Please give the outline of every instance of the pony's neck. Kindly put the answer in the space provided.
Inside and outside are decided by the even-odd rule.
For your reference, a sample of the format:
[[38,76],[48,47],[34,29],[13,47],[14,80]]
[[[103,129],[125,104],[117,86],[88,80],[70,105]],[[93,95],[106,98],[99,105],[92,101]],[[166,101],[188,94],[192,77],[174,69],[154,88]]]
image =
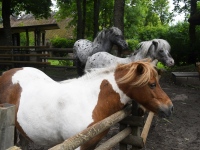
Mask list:
[[93,43],[92,44],[93,50],[92,54],[99,52],[111,52],[111,51],[113,44],[110,40],[111,39],[104,38],[106,39],[95,39]]

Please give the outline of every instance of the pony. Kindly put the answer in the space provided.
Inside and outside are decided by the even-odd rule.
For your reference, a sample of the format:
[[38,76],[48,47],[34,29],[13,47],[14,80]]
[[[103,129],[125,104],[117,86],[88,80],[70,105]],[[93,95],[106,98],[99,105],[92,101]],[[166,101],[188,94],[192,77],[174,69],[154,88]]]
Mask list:
[[138,44],[138,49],[137,49],[132,53],[128,57],[124,58],[117,57],[106,52],[100,52],[96,53],[89,57],[88,58],[86,63],[85,70],[88,70],[92,68],[99,68],[106,67],[112,65],[116,65],[119,63],[127,63],[132,62],[146,58],[151,58],[154,62],[155,66],[159,60],[160,61],[167,66],[173,66],[174,64],[174,59],[171,57],[170,52],[171,47],[167,41],[162,39],[154,39],[149,41],[144,41]]
[[95,38],[93,42],[90,41],[86,39],[81,39],[75,42],[74,45],[73,49],[74,51],[74,56],[76,60],[77,72],[79,76],[83,75],[84,73],[84,68],[88,57],[98,52],[102,52],[103,51],[108,52],[110,53],[113,46],[114,45],[116,45],[122,48],[123,49],[127,49],[128,47],[128,45],[125,40],[121,30],[119,28],[115,27],[110,27],[112,28],[102,30],[102,31],[98,33],[96,38]]
[[[61,83],[55,81],[38,69],[29,67],[19,68],[14,68],[3,73],[0,77],[0,103],[8,103],[16,105],[16,115],[15,117],[16,127],[21,134],[28,139],[36,144],[51,147],[62,142],[94,124],[122,109],[128,103],[133,99],[142,106],[148,110],[153,112],[160,117],[169,117],[173,111],[173,106],[172,102],[165,92],[161,88],[159,84],[157,71],[153,67],[150,62],[140,61],[127,64],[121,64],[115,67],[96,69],[91,72],[86,73],[84,76],[70,80],[71,81]],[[83,150],[93,150],[99,141],[107,134],[108,130],[95,137],[88,142],[77,148]]]

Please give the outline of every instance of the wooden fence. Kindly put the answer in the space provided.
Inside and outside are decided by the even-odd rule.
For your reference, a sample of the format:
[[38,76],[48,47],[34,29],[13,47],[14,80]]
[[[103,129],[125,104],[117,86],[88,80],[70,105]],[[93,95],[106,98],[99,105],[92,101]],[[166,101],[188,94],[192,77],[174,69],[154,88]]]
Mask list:
[[67,68],[71,68],[75,69],[75,66],[59,66],[51,65],[51,63],[47,61],[49,60],[74,60],[74,58],[72,57],[61,56],[59,57],[53,56],[53,53],[63,53],[67,54],[69,53],[73,53],[73,49],[71,48],[50,48],[47,46],[0,46],[0,65],[6,65],[12,67],[10,68],[21,66],[25,66],[44,67],[54,67]]
[[[129,150],[131,145],[132,149],[133,150],[138,150],[144,147],[153,116],[153,113],[150,112],[144,125],[144,117],[139,116],[135,116],[132,114],[136,111],[135,110],[132,106],[133,105],[128,105],[128,106],[105,119],[101,121],[86,129],[80,133],[68,139],[62,143],[50,148],[50,150],[72,150],[80,146],[102,132],[118,123],[120,123],[120,125],[121,131],[97,147],[95,150],[107,150],[113,147],[120,142],[119,146],[119,150],[127,150],[129,144]],[[0,107],[0,117],[1,115],[2,116],[2,112],[4,112],[3,118],[1,117],[0,120],[0,136],[1,140],[0,149],[4,149],[9,148],[9,150],[18,150],[21,148],[14,146],[12,146],[14,139],[14,119],[15,113],[13,105],[4,104],[3,103],[4,107]],[[143,130],[141,131],[142,126]],[[10,122],[9,124],[6,122]]]

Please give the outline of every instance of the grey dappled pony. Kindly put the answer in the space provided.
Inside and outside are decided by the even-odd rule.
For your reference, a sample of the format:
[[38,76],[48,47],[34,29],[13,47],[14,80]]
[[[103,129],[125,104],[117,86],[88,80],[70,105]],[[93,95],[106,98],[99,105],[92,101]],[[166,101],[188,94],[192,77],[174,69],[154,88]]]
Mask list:
[[93,42],[90,41],[86,39],[81,39],[75,42],[73,49],[74,49],[74,55],[77,61],[77,70],[79,75],[83,75],[86,62],[88,57],[98,52],[111,52],[113,45],[116,45],[122,48],[123,49],[127,49],[128,47],[128,45],[125,40],[121,30],[116,27],[110,27],[112,28],[102,30],[102,31],[98,33],[97,37],[95,38]]
[[144,41],[138,44],[138,48],[132,53],[128,57],[124,58],[117,57],[106,52],[99,52],[89,57],[86,63],[85,70],[88,70],[94,68],[102,68],[110,66],[115,65],[122,63],[127,63],[132,62],[146,58],[151,58],[154,63],[157,64],[158,60],[167,66],[173,66],[174,64],[174,59],[171,57],[170,52],[171,47],[167,41],[162,39],[154,39],[149,41]]

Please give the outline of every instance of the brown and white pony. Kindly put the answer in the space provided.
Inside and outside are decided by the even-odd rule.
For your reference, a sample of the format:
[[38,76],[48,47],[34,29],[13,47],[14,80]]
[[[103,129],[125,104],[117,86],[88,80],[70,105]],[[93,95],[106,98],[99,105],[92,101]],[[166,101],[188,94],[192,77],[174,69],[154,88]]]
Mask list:
[[[117,67],[100,69],[86,74],[80,78],[74,79],[69,82],[60,83],[53,80],[41,71],[37,69],[28,67],[22,68],[15,68],[8,71],[4,72],[0,78],[0,103],[10,103],[16,105],[16,127],[25,137],[37,144],[45,146],[53,146],[80,132],[90,126],[118,111],[122,109],[127,103],[133,99],[141,105],[161,117],[166,117],[170,116],[173,110],[173,105],[170,99],[161,88],[158,82],[158,74],[152,65],[148,62],[139,61],[131,63],[118,65]],[[96,137],[77,149],[88,150],[93,149],[106,133]]]

